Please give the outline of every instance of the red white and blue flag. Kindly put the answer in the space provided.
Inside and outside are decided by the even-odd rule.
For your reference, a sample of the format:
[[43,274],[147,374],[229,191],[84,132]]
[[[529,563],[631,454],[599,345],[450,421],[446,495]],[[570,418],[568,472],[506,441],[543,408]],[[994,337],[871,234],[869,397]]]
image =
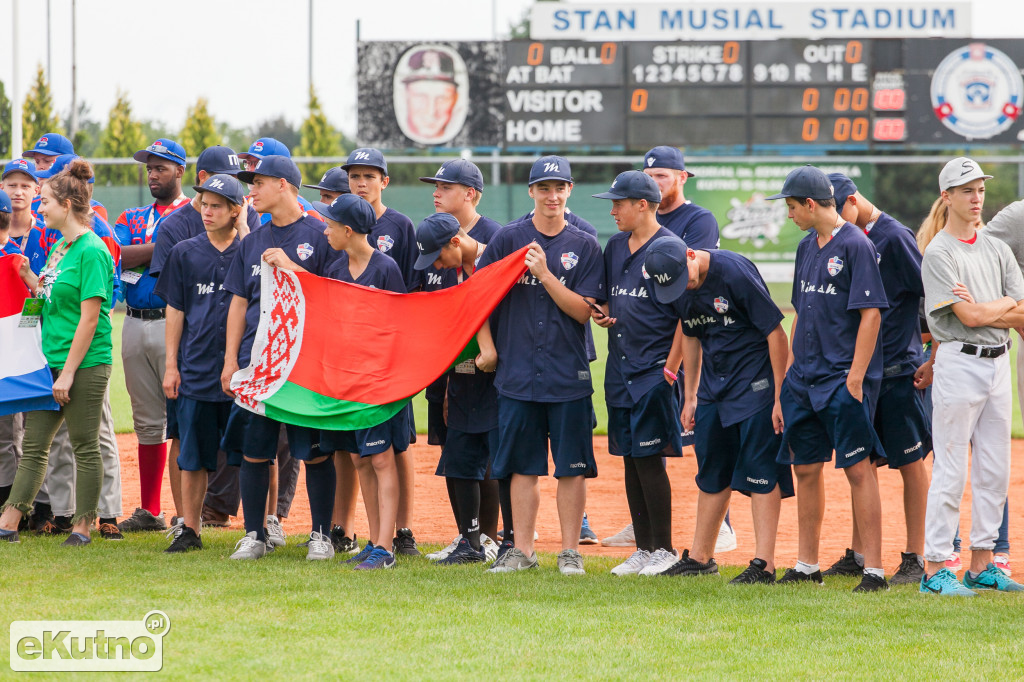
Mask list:
[[45,409],[59,409],[52,395],[52,377],[42,351],[40,326],[28,327],[19,327],[23,305],[29,294],[19,275],[21,255],[7,255],[0,258],[0,348],[4,348],[4,362],[0,364],[0,416],[20,412]]

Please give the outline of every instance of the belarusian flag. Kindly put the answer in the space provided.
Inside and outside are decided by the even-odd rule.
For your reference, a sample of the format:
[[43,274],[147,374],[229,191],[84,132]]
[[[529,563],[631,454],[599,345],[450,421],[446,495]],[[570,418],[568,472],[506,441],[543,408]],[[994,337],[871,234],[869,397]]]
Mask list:
[[304,273],[295,273],[263,265],[261,298],[263,306],[248,368],[236,372],[230,385],[240,406],[281,422],[329,430],[352,430],[378,425],[395,415],[416,394],[447,371],[462,355],[476,352],[469,347],[480,327],[524,272],[526,247],[480,270],[456,287],[428,293],[400,294],[365,287]]

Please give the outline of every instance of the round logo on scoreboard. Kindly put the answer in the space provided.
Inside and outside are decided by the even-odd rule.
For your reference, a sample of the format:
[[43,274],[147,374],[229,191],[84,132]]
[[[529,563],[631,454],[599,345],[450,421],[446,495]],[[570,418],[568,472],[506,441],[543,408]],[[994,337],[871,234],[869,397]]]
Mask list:
[[393,104],[398,125],[405,137],[423,145],[438,145],[449,141],[461,131],[468,115],[469,101],[469,81],[467,65],[457,51],[445,45],[419,44],[406,51],[399,60],[393,76]]
[[1006,131],[1020,117],[1024,94],[1024,82],[1019,69],[1007,55],[992,46],[981,43],[972,43],[956,50],[945,57],[934,73],[931,84],[931,101],[935,114],[947,128],[968,139],[988,139]]

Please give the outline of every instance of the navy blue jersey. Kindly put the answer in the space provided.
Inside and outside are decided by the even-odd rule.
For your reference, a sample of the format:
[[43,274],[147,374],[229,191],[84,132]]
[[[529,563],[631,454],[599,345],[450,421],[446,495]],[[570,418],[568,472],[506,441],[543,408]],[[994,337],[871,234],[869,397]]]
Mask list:
[[868,227],[867,235],[875,246],[879,257],[878,263],[889,308],[882,313],[882,323],[880,332],[882,339],[883,373],[886,378],[912,375],[924,361],[922,345],[919,310],[924,293],[921,271],[922,255],[918,249],[914,233],[908,228],[887,214],[881,213],[876,222]]
[[[595,227],[585,219],[573,213],[567,208],[564,215],[567,222],[578,229],[592,236],[596,239],[598,238],[598,233]],[[506,225],[511,226],[516,224],[532,222],[534,211],[530,212],[510,222]]]
[[[202,220],[201,214],[190,201],[188,206],[184,206],[170,214],[161,222],[159,231],[156,236],[154,249],[149,268],[149,274],[154,277],[158,277],[171,250],[176,244],[201,234],[205,233],[205,226]],[[247,221],[250,232],[260,226],[259,214],[246,208],[247,214]]]
[[227,316],[232,294],[224,288],[224,284],[228,269],[240,247],[238,238],[222,252],[215,247],[205,233],[178,243],[171,250],[156,283],[155,291],[168,305],[184,313],[184,327],[180,341],[178,361],[181,380],[179,391],[182,396],[196,400],[212,402],[230,402],[231,398],[222,391],[220,380],[224,360]]
[[608,354],[605,378],[605,396],[607,404],[614,407],[631,407],[660,382],[665,382],[664,369],[677,325],[677,318],[670,306],[658,303],[653,294],[652,283],[643,266],[648,246],[659,237],[675,237],[667,229],[662,228],[634,252],[630,253],[628,242],[630,234],[626,232],[617,233],[610,238],[604,250],[604,264],[610,316],[616,319],[616,323],[608,329]]
[[[415,280],[409,288],[413,289],[420,288],[424,291],[435,291],[457,285],[458,268],[444,268],[438,269],[432,265],[422,270],[416,271]],[[487,217],[481,216],[467,233],[472,238],[482,244],[488,244],[495,233],[502,228],[501,224]]]
[[392,258],[398,265],[408,290],[419,280],[414,267],[418,254],[413,223],[407,216],[391,208],[387,208],[378,220],[367,237],[369,243],[376,249]]
[[224,287],[231,293],[247,299],[246,328],[239,350],[238,359],[240,368],[248,366],[252,346],[260,316],[262,254],[269,248],[282,248],[289,258],[311,273],[323,276],[336,256],[323,233],[324,223],[310,216],[304,216],[291,225],[280,227],[270,224],[262,226],[243,239],[228,269]]
[[719,248],[719,229],[717,221],[711,211],[688,201],[681,206],[667,213],[657,213],[656,218],[660,224],[685,241],[687,248],[697,250],[711,250]]
[[682,323],[683,334],[700,339],[702,351],[701,375],[698,390],[698,404],[716,403],[723,426],[729,426],[745,420],[774,403],[774,380],[766,337],[777,328],[784,316],[773,301],[757,268],[743,256],[724,250],[707,251],[710,259],[707,275],[699,288],[685,291],[671,306]]
[[333,279],[372,288],[402,293],[406,293],[405,283],[397,264],[391,259],[380,252],[375,250],[362,273],[357,278],[353,278],[349,266],[349,256],[347,252],[341,251],[328,267],[324,275]]
[[[531,273],[525,272],[498,306],[491,318],[498,358],[495,385],[500,395],[520,400],[543,402],[557,402],[580,399],[593,393],[585,341],[585,326],[568,316],[554,303],[544,287]],[[569,289],[579,295],[605,301],[603,259],[596,239],[572,227],[566,227],[553,237],[541,234],[531,222],[506,226],[495,235],[480,259],[479,266],[484,267],[536,241],[546,253],[548,269]]]
[[[796,256],[792,303],[798,316],[793,336],[793,352],[795,359],[787,374],[790,381],[808,392],[813,408],[819,411],[825,408],[835,390],[844,384],[852,362],[861,318],[859,310],[865,308],[887,309],[888,305],[878,266],[878,257],[875,247],[862,230],[846,222],[828,243],[819,249],[816,232],[812,231],[799,243]],[[865,377],[868,381],[880,381],[882,376],[881,332]]]

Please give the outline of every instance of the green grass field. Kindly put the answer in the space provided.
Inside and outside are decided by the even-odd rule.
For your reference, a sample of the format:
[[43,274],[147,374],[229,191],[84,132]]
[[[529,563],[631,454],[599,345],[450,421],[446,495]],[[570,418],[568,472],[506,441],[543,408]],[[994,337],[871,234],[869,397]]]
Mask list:
[[[1024,675],[1024,595],[983,594],[973,599],[945,599],[918,594],[916,587],[903,587],[884,594],[853,595],[854,579],[830,579],[825,587],[737,587],[724,584],[740,570],[726,567],[721,578],[617,578],[607,573],[617,560],[587,557],[585,578],[560,577],[553,556],[542,556],[541,569],[527,574],[488,575],[478,566],[441,568],[419,558],[402,558],[395,570],[364,574],[332,562],[307,562],[294,543],[256,563],[227,561],[236,533],[206,530],[207,550],[182,556],[165,556],[163,535],[136,535],[121,543],[102,542],[81,550],[60,547],[57,539],[26,537],[21,544],[0,546],[0,568],[6,576],[1,620],[88,619],[136,620],[154,608],[167,612],[172,626],[164,641],[164,675],[175,678],[272,679],[278,678],[511,679],[723,679],[925,679],[959,675],[1018,679]],[[1,646],[5,659],[0,670],[8,669],[9,649]]]

